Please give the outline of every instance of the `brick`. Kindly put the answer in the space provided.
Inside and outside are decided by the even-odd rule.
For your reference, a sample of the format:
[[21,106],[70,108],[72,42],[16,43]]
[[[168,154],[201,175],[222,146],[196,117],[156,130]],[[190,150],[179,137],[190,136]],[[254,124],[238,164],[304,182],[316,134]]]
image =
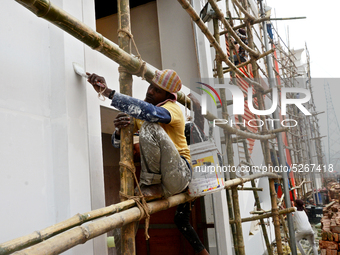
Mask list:
[[326,249],[326,255],[337,255],[337,250],[334,250]]
[[339,234],[337,233],[333,233],[333,240],[337,242],[339,241]]
[[[327,237],[328,241],[333,241],[333,233],[329,231],[327,233]],[[334,239],[334,241],[335,241],[335,240]]]
[[321,255],[328,255],[326,253],[326,249],[321,249]]
[[325,241],[321,240],[320,239],[319,244],[320,249],[322,249],[337,250],[338,248],[338,243],[333,241]]
[[329,232],[323,231],[321,235],[322,240],[327,241],[328,239],[328,234],[327,233]]
[[334,233],[340,233],[340,226],[330,226],[330,231]]

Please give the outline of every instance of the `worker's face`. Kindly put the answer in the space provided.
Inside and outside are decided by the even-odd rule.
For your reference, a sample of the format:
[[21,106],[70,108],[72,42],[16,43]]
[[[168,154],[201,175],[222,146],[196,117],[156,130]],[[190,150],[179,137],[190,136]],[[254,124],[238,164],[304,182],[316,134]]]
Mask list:
[[146,96],[144,100],[145,101],[154,105],[156,105],[164,101],[169,98],[171,94],[167,93],[168,92],[164,90],[155,85],[151,84],[150,84],[147,90]]

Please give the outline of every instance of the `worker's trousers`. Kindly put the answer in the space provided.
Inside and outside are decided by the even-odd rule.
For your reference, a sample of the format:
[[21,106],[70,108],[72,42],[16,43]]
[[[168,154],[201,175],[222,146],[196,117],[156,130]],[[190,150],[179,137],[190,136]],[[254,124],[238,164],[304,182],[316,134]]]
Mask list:
[[300,240],[304,238],[308,240],[309,243],[313,250],[313,254],[316,255],[318,255],[317,249],[314,236],[314,232],[311,230],[312,231],[302,232],[296,232],[295,234],[297,246],[299,249],[302,255],[304,255],[306,254],[303,249],[300,243]]
[[164,197],[169,197],[172,195],[182,192],[188,185],[191,179],[191,170],[190,166],[185,159],[181,157],[173,142],[164,130],[159,124],[147,122],[145,121],[141,127],[139,140],[140,144],[141,164],[140,184],[147,185],[161,184],[164,192]]
[[174,221],[179,230],[187,240],[193,248],[196,254],[200,252],[205,249],[205,248],[200,239],[198,235],[190,223],[190,216],[192,209],[194,206],[195,200],[192,200],[194,201],[184,203],[179,205],[178,206],[175,214]]

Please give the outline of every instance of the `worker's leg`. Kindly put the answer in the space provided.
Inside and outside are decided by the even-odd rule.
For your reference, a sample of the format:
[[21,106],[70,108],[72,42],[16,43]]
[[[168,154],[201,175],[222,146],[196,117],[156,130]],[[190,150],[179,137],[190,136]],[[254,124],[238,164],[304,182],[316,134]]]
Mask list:
[[193,248],[195,252],[195,253],[199,253],[203,251],[205,248],[201,241],[200,240],[196,232],[190,224],[190,217],[191,211],[194,205],[194,201],[190,201],[192,203],[188,202],[178,205],[177,209],[175,214],[174,221],[176,225],[180,231],[188,241]]
[[296,241],[297,246],[300,251],[302,255],[306,255],[300,243],[300,241],[303,237],[304,239],[304,233],[299,233],[297,231],[295,235]]
[[313,250],[313,254],[316,255],[318,255],[317,247],[315,242],[314,233],[313,231],[312,233],[311,233],[307,235],[306,234],[306,238],[308,241]]
[[166,197],[182,192],[187,186],[191,179],[191,171],[186,162],[179,154],[173,142],[161,126],[155,123],[144,122],[140,130],[140,142],[141,164],[141,168],[140,183],[145,185],[162,184],[164,195]]

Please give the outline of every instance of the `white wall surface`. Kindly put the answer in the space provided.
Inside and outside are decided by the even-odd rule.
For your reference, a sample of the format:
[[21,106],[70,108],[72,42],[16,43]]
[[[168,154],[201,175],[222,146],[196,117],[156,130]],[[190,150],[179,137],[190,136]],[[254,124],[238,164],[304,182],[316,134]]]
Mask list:
[[[0,234],[0,243],[34,232],[71,217],[77,213],[81,213],[104,206],[104,195],[103,182],[102,169],[99,104],[95,101],[91,101],[92,95],[87,96],[89,88],[84,86],[85,81],[76,75],[73,70],[72,62],[77,62],[83,65],[86,53],[88,59],[93,58],[92,52],[77,40],[46,21],[37,17],[15,1],[5,1],[0,11],[0,59],[0,73],[5,81],[1,84],[0,107],[0,199],[2,206],[0,217],[0,224],[3,230]],[[94,28],[94,6],[91,0],[75,1],[55,0],[53,3]],[[64,254],[94,254],[94,250],[100,254],[105,254],[106,250],[104,236],[72,249]]]

